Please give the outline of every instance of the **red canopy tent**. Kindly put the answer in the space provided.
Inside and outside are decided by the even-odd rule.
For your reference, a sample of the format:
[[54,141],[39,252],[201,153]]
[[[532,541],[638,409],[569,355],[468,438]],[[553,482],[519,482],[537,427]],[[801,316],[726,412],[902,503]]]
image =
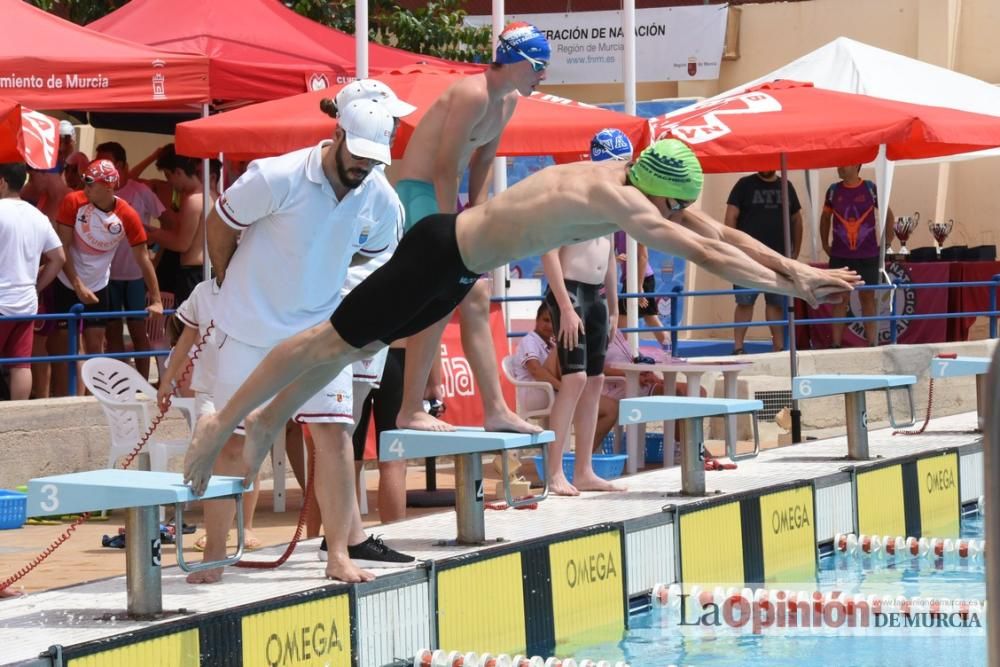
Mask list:
[[652,136],[658,139],[673,136],[687,142],[698,156],[705,172],[722,173],[780,169],[781,154],[787,156],[787,169],[810,169],[871,162],[883,144],[889,160],[938,157],[1000,146],[1000,118],[948,108],[913,104],[818,88],[809,83],[780,80],[750,88],[734,95],[713,99],[649,120]]
[[[335,121],[319,111],[319,99],[330,96],[336,91],[316,91],[246,107],[207,118],[182,123],[177,126],[176,139],[177,150],[185,155],[207,157],[222,152],[235,159],[249,159],[282,153],[314,144],[330,135],[336,125]],[[536,93],[520,102],[502,137],[498,154],[504,156],[573,154],[578,155],[587,148],[594,133],[603,127],[618,127],[627,133],[636,145],[648,143],[648,127],[645,119]],[[418,110],[402,119],[393,151],[394,156],[400,157],[416,125],[445,88],[462,75],[410,68],[404,70],[374,77],[390,86],[400,98],[416,106]]]
[[46,109],[189,110],[209,100],[208,81],[208,62],[204,57],[173,53],[100,34],[61,19],[20,0],[0,0],[0,8],[6,28],[0,47],[0,92],[27,106]]
[[[337,87],[355,75],[355,41],[353,36],[327,27],[300,15],[275,0],[132,0],[126,6],[86,26],[105,34],[135,39],[150,45],[185,53],[206,55],[210,60],[211,98],[224,101],[258,101],[275,99],[327,86]],[[482,71],[482,66],[448,61],[371,43],[369,47],[369,67],[372,74],[416,64],[453,71],[470,72]]]
[[52,117],[25,108],[16,102],[0,98],[0,162],[24,162],[37,169],[50,169],[56,165],[59,144],[58,121]]

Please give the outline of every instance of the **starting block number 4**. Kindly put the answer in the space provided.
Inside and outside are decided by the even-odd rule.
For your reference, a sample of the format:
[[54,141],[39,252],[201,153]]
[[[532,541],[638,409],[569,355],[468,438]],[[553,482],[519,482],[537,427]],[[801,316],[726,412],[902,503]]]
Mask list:
[[807,379],[800,380],[798,385],[799,393],[803,396],[808,396],[812,394],[811,380]]
[[404,458],[405,450],[401,440],[397,438],[390,444],[389,448],[389,452],[394,455],[398,458]]

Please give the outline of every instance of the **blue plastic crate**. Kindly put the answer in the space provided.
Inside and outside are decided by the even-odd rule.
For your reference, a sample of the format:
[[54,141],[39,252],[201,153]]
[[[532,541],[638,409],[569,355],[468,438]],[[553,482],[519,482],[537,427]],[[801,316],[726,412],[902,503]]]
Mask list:
[[[660,433],[647,433],[645,435],[645,455],[644,459],[646,463],[663,463],[663,435]],[[614,454],[614,432],[610,432],[602,442],[602,450],[604,454]],[[623,434],[622,443],[623,450],[627,452],[627,439]]]
[[[595,473],[601,478],[610,480],[621,476],[626,461],[628,457],[624,454],[594,454],[592,463]],[[569,482],[573,482],[575,459],[574,453],[568,452],[563,455],[563,472]],[[528,457],[533,460],[539,479],[545,477],[542,468],[542,456],[537,456]]]
[[0,529],[13,529],[22,527],[26,519],[26,502],[27,498],[26,494],[10,490],[0,489]]

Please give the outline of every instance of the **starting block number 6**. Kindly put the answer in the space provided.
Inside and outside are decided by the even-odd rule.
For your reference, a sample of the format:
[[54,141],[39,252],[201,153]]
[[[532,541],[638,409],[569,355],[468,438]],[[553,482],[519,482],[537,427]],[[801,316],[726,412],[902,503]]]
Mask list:
[[397,438],[391,443],[389,447],[389,451],[398,458],[403,458],[405,451],[401,440]]
[[40,502],[39,505],[42,510],[48,512],[53,512],[59,509],[58,488],[56,484],[45,484],[40,489],[40,493],[46,496],[46,499]]
[[803,379],[799,381],[799,393],[803,396],[807,396],[811,395],[812,391],[811,382],[809,379]]

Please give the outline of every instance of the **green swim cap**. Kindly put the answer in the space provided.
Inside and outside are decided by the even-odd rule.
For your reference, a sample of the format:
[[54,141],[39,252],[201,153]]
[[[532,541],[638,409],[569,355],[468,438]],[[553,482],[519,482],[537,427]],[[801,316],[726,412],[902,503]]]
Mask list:
[[703,184],[703,174],[700,162],[689,147],[678,139],[666,139],[655,142],[642,151],[628,172],[631,184],[647,195],[667,197],[685,201],[693,201],[700,195]]

